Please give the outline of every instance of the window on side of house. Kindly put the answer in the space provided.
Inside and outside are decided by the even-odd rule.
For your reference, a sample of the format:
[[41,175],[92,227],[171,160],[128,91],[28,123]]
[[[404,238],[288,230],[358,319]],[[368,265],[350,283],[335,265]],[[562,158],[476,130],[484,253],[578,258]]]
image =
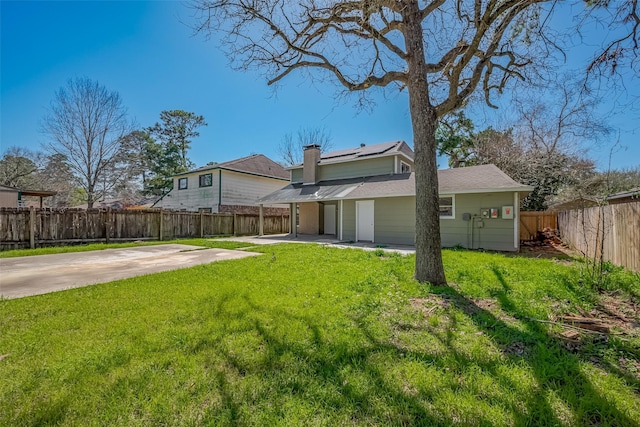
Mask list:
[[198,212],[207,213],[212,213],[212,208],[208,207],[210,208],[200,208],[199,207]]
[[199,187],[207,187],[212,186],[212,174],[211,173],[207,174],[199,175]]
[[440,219],[455,219],[455,196],[451,195],[452,196],[441,196],[439,199],[439,207]]
[[188,178],[184,177],[185,178],[179,178],[178,183],[178,189],[180,190],[187,189],[188,187]]
[[402,174],[411,173],[411,169],[410,165],[406,163],[401,161],[401,172]]

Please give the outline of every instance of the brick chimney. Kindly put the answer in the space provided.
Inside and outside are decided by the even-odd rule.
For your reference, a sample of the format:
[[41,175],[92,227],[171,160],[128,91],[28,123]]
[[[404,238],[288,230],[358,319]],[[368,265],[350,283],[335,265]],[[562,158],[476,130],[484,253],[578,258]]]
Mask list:
[[315,144],[311,144],[303,147],[304,149],[303,176],[303,184],[315,184],[318,179],[318,164],[320,160],[321,155],[320,146]]

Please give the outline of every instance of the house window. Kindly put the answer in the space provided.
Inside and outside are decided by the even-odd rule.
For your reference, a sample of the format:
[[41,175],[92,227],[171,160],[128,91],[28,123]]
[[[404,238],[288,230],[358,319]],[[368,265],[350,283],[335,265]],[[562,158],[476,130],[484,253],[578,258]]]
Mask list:
[[439,211],[441,219],[455,219],[455,196],[445,196],[439,198]]
[[199,207],[198,212],[205,213],[212,213],[212,208],[208,207],[210,208],[200,208]]
[[401,172],[402,174],[411,173],[411,168],[409,164],[402,162],[401,163]]
[[199,187],[207,187],[212,186],[212,175],[210,172],[209,174],[199,175]]
[[180,190],[187,189],[188,182],[188,178],[184,177],[186,178],[179,178],[178,183],[178,189]]

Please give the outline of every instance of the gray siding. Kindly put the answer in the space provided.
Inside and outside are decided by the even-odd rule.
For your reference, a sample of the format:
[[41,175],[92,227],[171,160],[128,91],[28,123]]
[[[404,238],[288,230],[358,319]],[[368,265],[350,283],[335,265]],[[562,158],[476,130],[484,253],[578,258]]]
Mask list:
[[395,157],[388,156],[379,158],[349,162],[323,165],[319,167],[319,180],[328,180],[348,178],[354,178],[387,174],[392,174],[394,171],[394,161]]
[[[346,241],[354,241],[356,236],[355,221],[356,215],[355,200],[344,200],[343,203],[342,213],[343,217],[343,230],[342,239]],[[375,210],[374,213],[375,216]]]
[[296,182],[302,182],[303,180],[303,168],[298,168],[300,169],[295,169],[291,170],[291,182],[295,183]]
[[402,244],[411,245],[415,244],[415,197],[395,197],[391,198],[385,198],[375,199],[374,208],[374,231],[375,235],[374,239],[375,243]]
[[483,227],[477,227],[477,219],[474,223],[473,237],[471,231],[471,221],[462,220],[463,213],[468,213],[479,216],[481,208],[498,208],[501,216],[501,206],[513,206],[514,196],[512,192],[503,193],[461,194],[455,195],[455,219],[444,219],[440,220],[441,228],[442,244],[445,248],[459,245],[466,248],[506,251],[514,251],[518,249],[514,247],[514,226],[517,216],[513,219],[482,219]]

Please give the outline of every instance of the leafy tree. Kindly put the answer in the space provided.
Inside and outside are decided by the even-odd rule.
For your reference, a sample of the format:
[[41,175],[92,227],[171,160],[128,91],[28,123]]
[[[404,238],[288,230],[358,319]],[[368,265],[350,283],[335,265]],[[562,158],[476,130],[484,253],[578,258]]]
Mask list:
[[298,130],[295,141],[291,133],[285,135],[278,149],[283,164],[290,166],[301,163],[303,160],[304,147],[311,144],[319,145],[321,152],[326,152],[332,148],[331,137],[329,132],[323,128],[302,128]]
[[191,4],[199,14],[195,29],[200,32],[223,31],[226,35],[225,40],[229,55],[239,69],[257,67],[264,71],[270,84],[277,83],[294,71],[318,71],[331,76],[348,91],[357,92],[364,101],[370,88],[394,87],[408,92],[414,140],[416,189],[416,280],[444,285],[446,281],[442,263],[438,199],[436,130],[439,118],[462,107],[477,89],[481,90],[487,103],[491,104],[491,96],[505,88],[512,78],[524,78],[524,66],[537,56],[533,51],[541,41],[540,32],[532,31],[537,28],[541,0],[431,1],[391,1],[387,0],[318,2],[313,0],[294,2],[279,0],[243,1],[211,0],[195,0]]
[[145,179],[145,193],[156,194],[172,189],[172,176],[194,167],[193,163],[187,156],[192,139],[199,136],[198,128],[207,125],[203,116],[199,116],[193,113],[180,110],[167,110],[161,112],[160,116],[162,123],[157,123],[153,126],[145,129],[150,138],[145,144],[150,176]]
[[42,154],[35,152],[16,146],[12,146],[7,149],[0,160],[0,184],[21,189],[37,189],[39,186],[38,173],[41,167],[42,158]]
[[474,131],[474,123],[465,115],[464,111],[457,111],[441,119],[436,130],[436,139],[439,155],[445,155],[449,158],[448,162],[449,168],[454,168],[473,165],[477,163],[475,150],[477,149]]
[[86,78],[77,78],[68,81],[66,85],[57,91],[49,111],[42,123],[43,130],[52,141],[44,146],[51,155],[60,154],[75,176],[80,187],[84,190],[88,207],[92,207],[95,202],[105,195],[127,177],[113,172],[121,155],[121,138],[129,132],[131,127],[126,110],[118,93],[110,91],[99,83]]

